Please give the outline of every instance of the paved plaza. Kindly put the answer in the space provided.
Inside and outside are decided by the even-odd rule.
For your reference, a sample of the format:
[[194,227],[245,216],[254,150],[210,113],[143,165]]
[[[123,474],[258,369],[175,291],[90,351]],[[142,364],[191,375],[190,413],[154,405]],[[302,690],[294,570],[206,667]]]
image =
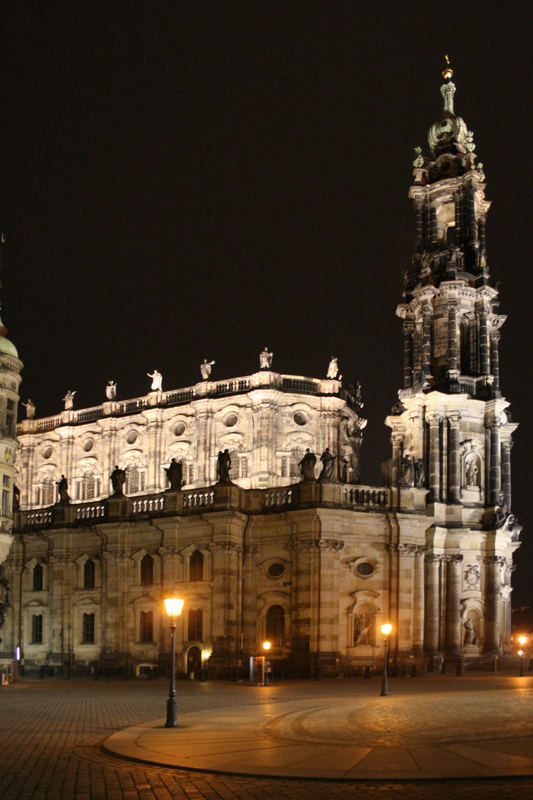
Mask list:
[[[379,679],[283,683],[267,687],[208,682],[178,682],[180,729],[163,729],[167,688],[165,681],[24,681],[0,689],[1,756],[0,800],[55,798],[143,800],[175,798],[225,800],[256,798],[411,798],[533,798],[533,678],[487,675],[458,678],[449,676],[391,679],[389,698],[379,698]],[[165,766],[156,766],[127,758],[145,759]],[[451,778],[435,780],[434,774]]]

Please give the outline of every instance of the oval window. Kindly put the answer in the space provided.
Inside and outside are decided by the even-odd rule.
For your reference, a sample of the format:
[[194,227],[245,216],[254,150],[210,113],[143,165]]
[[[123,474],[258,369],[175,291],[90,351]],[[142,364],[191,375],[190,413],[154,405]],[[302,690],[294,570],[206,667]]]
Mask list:
[[126,441],[130,444],[131,444],[135,443],[138,437],[137,433],[135,431],[131,431],[127,434],[126,439]]
[[367,562],[360,562],[356,568],[358,573],[363,576],[367,576],[371,575],[374,571],[374,567],[371,563]]
[[227,427],[231,427],[235,426],[238,420],[238,419],[237,415],[233,413],[228,415],[225,420],[225,424]]
[[284,573],[285,569],[282,563],[276,562],[270,565],[267,570],[269,577],[274,578],[280,577]]
[[185,429],[185,424],[182,422],[178,422],[175,426],[173,432],[176,437],[180,436],[184,433]]
[[45,448],[42,454],[44,459],[48,459],[51,457],[53,450],[51,446],[49,446]]
[[307,419],[305,415],[301,412],[296,412],[293,418],[295,423],[301,426],[305,425],[307,423]]
[[92,450],[94,443],[92,439],[87,439],[84,444],[82,449],[86,452],[88,452]]

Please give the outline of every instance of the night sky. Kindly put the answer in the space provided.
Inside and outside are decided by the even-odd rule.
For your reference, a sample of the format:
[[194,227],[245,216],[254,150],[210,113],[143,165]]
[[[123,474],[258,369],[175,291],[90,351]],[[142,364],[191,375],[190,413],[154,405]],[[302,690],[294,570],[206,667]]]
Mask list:
[[0,24],[1,144],[0,224],[8,239],[4,250],[2,317],[24,363],[22,398],[32,397],[39,417],[60,411],[66,389],[77,389],[76,408],[102,403],[107,379],[118,381],[118,398],[140,396],[149,389],[148,371],[161,370],[166,390],[196,383],[202,358],[215,359],[214,380],[255,372],[260,351],[266,344],[274,353],[274,369],[292,374],[324,377],[330,355],[337,355],[345,381],[361,380],[368,424],[363,452],[362,482],[380,482],[379,464],[390,456],[389,434],[383,423],[402,381],[401,326],[394,313],[414,245],[414,221],[408,197],[414,145],[427,146],[427,129],[440,114],[443,55],[448,52],[455,70],[456,110],[475,133],[478,154],[486,169],[488,198],[494,202],[486,226],[491,274],[501,282],[501,311],[510,316],[502,331],[501,360],[502,388],[520,425],[513,450],[514,511],[525,528],[515,576],[515,603],[533,603],[533,506],[530,501],[531,315],[531,44],[533,33],[530,3],[248,2],[123,3],[6,3]]

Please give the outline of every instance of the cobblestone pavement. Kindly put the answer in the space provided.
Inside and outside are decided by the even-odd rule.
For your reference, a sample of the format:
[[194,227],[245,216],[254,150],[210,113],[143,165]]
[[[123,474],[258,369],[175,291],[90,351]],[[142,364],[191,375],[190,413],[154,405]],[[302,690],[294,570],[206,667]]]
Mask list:
[[[427,798],[472,799],[533,798],[533,778],[500,779],[463,781],[351,782],[342,783],[271,778],[251,778],[148,767],[116,759],[101,752],[100,745],[105,738],[118,729],[164,716],[167,686],[161,681],[136,682],[90,681],[51,682],[23,682],[0,689],[0,800],[116,800],[169,800],[175,798],[187,800],[265,800],[269,798],[318,800]],[[370,681],[284,683],[274,687],[249,687],[218,683],[178,683],[180,711],[187,712],[288,699],[317,697],[327,692],[334,697],[341,697],[348,692],[373,693],[379,685]],[[516,692],[533,688],[533,678],[486,677],[448,678],[399,679],[392,682],[391,691],[408,697],[414,691],[449,691],[451,700],[461,702],[460,692],[473,704],[476,690],[491,688]]]

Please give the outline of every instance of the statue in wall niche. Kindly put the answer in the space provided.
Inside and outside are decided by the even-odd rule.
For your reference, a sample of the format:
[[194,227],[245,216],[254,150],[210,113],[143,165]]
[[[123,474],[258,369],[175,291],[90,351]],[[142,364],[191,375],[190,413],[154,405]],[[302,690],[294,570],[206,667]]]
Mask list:
[[177,462],[175,458],[172,458],[169,467],[165,469],[166,474],[170,485],[168,491],[180,491],[183,481],[183,465],[181,461]]
[[259,358],[260,362],[260,369],[270,369],[272,365],[273,357],[273,353],[269,351],[265,345],[264,351],[260,352]]
[[336,379],[340,381],[342,379],[342,375],[339,374],[338,358],[333,356],[332,356],[329,363],[327,371],[327,379]]
[[322,454],[320,459],[323,465],[319,476],[319,481],[331,481],[333,478],[333,469],[336,457],[332,455],[328,447],[327,447]]
[[465,631],[464,636],[464,645],[474,645],[478,644],[478,633],[473,621],[469,618],[467,618],[464,623],[464,627]]
[[204,357],[202,364],[201,362],[200,368],[201,376],[203,380],[208,380],[212,372],[212,368],[215,364],[214,360],[208,362]]
[[305,453],[299,464],[300,473],[303,481],[308,481],[315,480],[315,473],[316,455],[307,448]]
[[113,490],[113,496],[123,496],[123,488],[126,481],[126,473],[124,469],[120,469],[116,464],[114,469],[110,476],[111,481]]
[[112,380],[108,380],[105,390],[106,398],[111,401],[116,399],[117,387],[117,383]]
[[230,475],[231,463],[231,458],[228,448],[223,451],[219,451],[217,461],[217,482],[221,484],[227,484],[231,483]]
[[154,369],[153,373],[148,373],[146,375],[152,379],[151,386],[151,391],[162,391],[162,374],[156,369]]
[[34,404],[30,398],[28,398],[27,402],[21,404],[25,407],[26,411],[26,419],[33,419],[35,416],[36,408]]
[[70,504],[70,498],[68,492],[68,482],[65,476],[62,474],[60,480],[56,482],[57,490],[58,488],[59,499],[58,503],[62,505]]
[[354,637],[353,641],[354,645],[368,645],[372,644],[372,632],[373,616],[366,613],[356,614],[354,618]]
[[72,410],[74,405],[74,397],[76,393],[76,390],[67,390],[66,394],[63,399],[64,405],[64,410]]
[[417,488],[424,488],[425,484],[425,470],[424,463],[423,459],[417,459],[415,465],[415,483]]
[[466,485],[472,487],[479,487],[479,468],[476,460],[471,460],[466,465],[465,475],[466,481]]
[[348,483],[348,461],[344,456],[340,462],[340,479],[342,483]]
[[409,487],[413,486],[413,463],[412,458],[408,455],[403,455],[401,461],[401,485],[405,487]]

